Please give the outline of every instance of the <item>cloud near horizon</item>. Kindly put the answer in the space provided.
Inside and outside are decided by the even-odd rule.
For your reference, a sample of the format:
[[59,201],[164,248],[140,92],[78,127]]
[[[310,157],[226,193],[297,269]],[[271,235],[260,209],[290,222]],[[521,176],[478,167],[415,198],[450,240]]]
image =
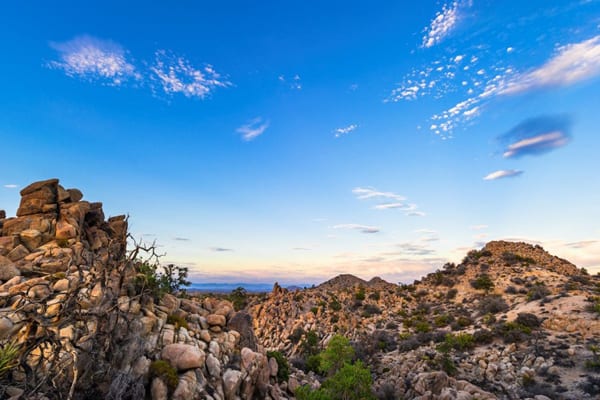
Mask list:
[[264,121],[262,117],[258,117],[254,119],[236,129],[236,132],[240,133],[244,141],[250,141],[263,134],[270,125],[270,121]]
[[519,176],[523,174],[523,171],[517,170],[499,170],[489,174],[482,179],[487,180],[495,180],[505,178],[513,178]]
[[354,224],[350,223],[352,224],[341,224],[335,225],[331,228],[335,229],[356,230],[360,231],[362,233],[371,234],[380,232],[380,228],[376,227],[358,224]]
[[503,158],[518,158],[527,155],[540,155],[564,146],[570,141],[570,128],[571,122],[569,118],[564,116],[542,116],[523,121],[508,132],[498,138],[500,141],[506,143],[506,147],[503,153]]
[[230,252],[234,251],[233,249],[229,248],[214,246],[215,247],[211,247],[208,249],[214,252]]

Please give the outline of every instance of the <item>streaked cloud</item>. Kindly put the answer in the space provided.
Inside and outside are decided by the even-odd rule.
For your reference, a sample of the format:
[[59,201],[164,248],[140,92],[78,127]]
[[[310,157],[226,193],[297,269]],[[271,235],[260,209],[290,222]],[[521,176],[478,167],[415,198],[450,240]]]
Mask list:
[[500,94],[514,94],[546,87],[565,86],[580,82],[596,76],[600,75],[600,35],[578,43],[569,44],[558,48],[555,55],[541,66],[523,74],[518,75],[505,85],[500,92]]
[[233,249],[229,248],[214,246],[216,247],[211,247],[208,249],[214,252],[230,252],[234,251]]
[[192,66],[190,62],[182,57],[176,56],[170,52],[165,50],[160,50],[155,52],[155,59],[154,63],[150,68],[152,80],[158,83],[163,92],[168,95],[177,94],[182,94],[186,97],[192,97],[204,99],[217,88],[231,86],[231,83],[224,78],[210,65],[206,65],[200,68]]
[[506,143],[506,147],[503,153],[503,158],[517,158],[527,155],[538,155],[543,154],[566,145],[569,141],[570,137],[569,131],[571,123],[569,118],[562,116],[543,116],[532,118],[524,121],[499,138],[502,142]]
[[189,238],[181,237],[177,237],[173,238],[173,240],[178,241],[190,241],[190,239]]
[[417,255],[415,256],[431,255],[435,254],[435,250],[432,249],[426,245],[418,243],[404,242],[406,243],[401,243],[396,246],[400,249],[400,253],[406,255]]
[[12,189],[18,188],[19,186],[15,184],[6,184],[2,186],[5,188]]
[[421,211],[412,211],[405,214],[408,216],[422,217],[426,216],[426,213]]
[[334,226],[333,225],[333,229],[355,230],[357,230],[363,233],[371,234],[380,232],[380,228],[371,226],[356,224],[339,224]]
[[392,192],[382,192],[370,187],[357,187],[352,190],[352,193],[356,195],[357,199],[361,200],[376,199],[389,199],[398,201],[402,201],[406,200],[406,197]]
[[385,203],[383,204],[379,204],[374,206],[373,208],[376,209],[380,210],[391,209],[404,209],[407,207],[406,204],[402,203]]
[[142,78],[123,47],[112,41],[99,39],[89,36],[79,36],[65,42],[53,42],[49,45],[58,52],[59,60],[48,62],[48,67],[62,70],[67,76],[80,78],[85,80],[96,81],[113,86],[118,86],[131,79],[138,80]]
[[358,127],[358,125],[356,124],[352,124],[345,127],[337,128],[334,131],[335,137],[338,138],[351,132],[357,129]]
[[489,228],[487,227],[489,226],[484,224],[480,224],[478,225],[474,225],[470,226],[470,229],[473,230],[481,230]]
[[254,119],[236,129],[236,132],[242,135],[243,140],[250,141],[263,134],[269,126],[271,122],[265,121],[262,117],[258,117]]
[[445,4],[440,12],[437,12],[435,17],[427,28],[425,28],[425,34],[422,39],[422,47],[429,48],[439,43],[450,34],[455,27],[460,18],[459,11],[460,2],[456,1],[449,4]]
[[511,169],[512,170],[499,170],[491,173],[487,175],[482,179],[486,180],[495,180],[505,178],[517,177],[523,174],[523,171]]

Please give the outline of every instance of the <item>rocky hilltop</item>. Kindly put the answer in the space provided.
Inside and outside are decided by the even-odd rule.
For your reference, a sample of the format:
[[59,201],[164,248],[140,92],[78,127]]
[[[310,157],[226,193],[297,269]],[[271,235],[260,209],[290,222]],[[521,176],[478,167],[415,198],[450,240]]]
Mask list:
[[488,243],[483,249],[469,252],[460,265],[448,264],[411,285],[374,284],[349,275],[341,275],[317,287],[297,292],[274,290],[267,298],[250,306],[258,339],[268,348],[280,350],[288,356],[294,365],[305,369],[311,358],[306,352],[308,339],[317,337],[322,347],[337,333],[352,339],[358,357],[371,367],[375,391],[381,399],[590,399],[600,397],[600,359],[597,346],[600,342],[600,280],[567,261],[549,254],[543,248],[525,243],[497,241]]
[[[85,201],[80,190],[63,188],[56,179],[33,183],[24,189],[16,217],[8,218],[0,209],[0,398],[21,399],[242,399],[417,399],[421,400],[484,399],[591,399],[600,397],[600,279],[537,246],[497,240],[467,254],[460,264],[450,263],[410,285],[398,285],[376,278],[366,281],[350,275],[340,275],[314,288],[290,291],[275,284],[270,294],[246,296],[243,291],[220,297],[189,297],[170,286],[168,291],[157,290],[158,268],[150,247],[128,243],[126,216],[105,217],[101,203]],[[331,392],[335,375],[323,371],[324,352],[343,336],[351,341],[353,374],[333,384],[355,386],[363,365],[367,368],[367,390]],[[338,347],[328,355],[343,356],[348,348]],[[313,392],[320,387],[329,387],[329,392]]]
[[127,252],[127,220],[124,215],[105,219],[101,203],[84,201],[80,190],[63,188],[56,178],[30,185],[21,191],[22,198],[15,218],[6,218],[5,211],[0,211],[0,398],[21,399],[87,399],[91,398],[122,399],[216,399],[287,398],[287,392],[276,383],[276,368],[256,341],[247,314],[235,312],[230,302],[214,298],[190,299],[167,294],[157,297],[148,288],[148,281],[139,259],[142,250],[139,246],[132,252]]

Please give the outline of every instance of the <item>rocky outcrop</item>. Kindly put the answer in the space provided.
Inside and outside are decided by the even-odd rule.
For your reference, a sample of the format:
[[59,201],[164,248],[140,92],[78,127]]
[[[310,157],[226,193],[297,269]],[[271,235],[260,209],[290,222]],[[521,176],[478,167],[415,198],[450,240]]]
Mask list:
[[83,399],[92,398],[129,399],[147,398],[160,399],[220,399],[287,398],[288,394],[271,375],[267,358],[248,327],[252,324],[247,314],[237,314],[229,301],[212,298],[182,299],[168,293],[158,300],[146,287],[139,260],[127,252],[127,220],[125,216],[105,218],[101,203],[85,201],[79,189],[63,189],[56,178],[31,184],[20,192],[22,196],[16,217],[6,218],[4,211],[0,215],[0,344],[13,343],[19,348],[19,365],[0,377],[0,399],[11,393],[19,393],[20,399],[63,398]]

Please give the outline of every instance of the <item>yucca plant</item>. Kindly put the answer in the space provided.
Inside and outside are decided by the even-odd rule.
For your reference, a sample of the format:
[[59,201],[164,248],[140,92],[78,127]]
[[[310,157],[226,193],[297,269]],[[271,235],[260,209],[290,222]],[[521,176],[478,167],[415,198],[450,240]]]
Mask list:
[[19,347],[16,343],[12,342],[7,342],[3,344],[0,344],[0,378],[9,372],[12,368],[16,366],[18,362],[19,352]]

